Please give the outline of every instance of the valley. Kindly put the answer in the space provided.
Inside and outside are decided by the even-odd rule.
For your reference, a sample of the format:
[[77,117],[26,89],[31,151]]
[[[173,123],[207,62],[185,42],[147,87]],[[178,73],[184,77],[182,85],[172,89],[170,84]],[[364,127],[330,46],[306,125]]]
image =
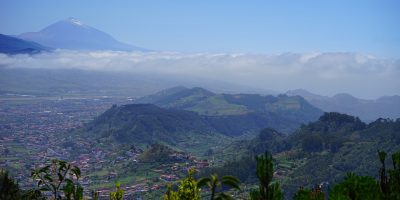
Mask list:
[[94,139],[73,135],[74,130],[79,129],[109,108],[117,104],[127,104],[133,101],[128,98],[94,97],[66,98],[62,99],[55,97],[40,98],[28,97],[7,97],[2,98],[0,110],[1,115],[0,138],[0,168],[9,170],[23,189],[35,187],[35,183],[30,177],[30,171],[56,158],[68,161],[79,167],[84,175],[81,184],[87,188],[86,195],[90,194],[91,190],[97,190],[102,195],[107,195],[117,180],[121,181],[128,196],[140,195],[153,191],[158,191],[168,181],[173,181],[184,176],[188,168],[194,166],[201,168],[208,166],[208,162],[194,157],[183,152],[178,152],[171,149],[169,153],[163,156],[168,157],[162,162],[152,159],[155,155],[143,144],[138,147],[128,144],[98,143]]
[[400,22],[400,1],[315,1],[311,2],[263,1],[250,2],[244,1],[51,1],[45,0],[27,1],[1,0],[0,9],[0,200],[283,200],[400,200]]
[[[39,167],[55,158],[68,161],[81,168],[83,177],[80,181],[88,196],[92,190],[99,191],[100,197],[106,197],[114,186],[116,181],[120,181],[127,197],[158,198],[163,194],[167,183],[173,183],[185,177],[188,169],[195,168],[199,171],[199,176],[205,176],[210,173],[233,175],[239,178],[247,189],[236,194],[238,198],[246,194],[256,184],[254,156],[269,151],[275,156],[277,168],[276,177],[282,184],[288,199],[301,186],[311,187],[315,184],[324,184],[324,190],[329,190],[329,185],[342,179],[346,172],[350,171],[373,176],[378,163],[370,162],[375,159],[376,150],[384,150],[390,153],[400,150],[399,121],[380,119],[368,125],[356,118],[341,114],[325,114],[299,97],[275,96],[216,94],[201,88],[183,88],[179,87],[162,91],[156,94],[137,99],[129,97],[90,97],[86,96],[64,97],[34,97],[27,95],[6,95],[1,98],[0,154],[1,153],[0,167],[10,170],[22,188],[31,188],[35,184],[30,178],[29,170]],[[357,166],[352,163],[358,157]]]

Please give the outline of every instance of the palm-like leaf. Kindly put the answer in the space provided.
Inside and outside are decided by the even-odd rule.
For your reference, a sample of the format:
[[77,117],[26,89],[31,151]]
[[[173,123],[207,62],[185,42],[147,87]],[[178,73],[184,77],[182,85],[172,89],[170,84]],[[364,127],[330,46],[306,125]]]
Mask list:
[[384,164],[384,163],[386,159],[387,153],[383,151],[378,151],[379,158],[381,163]]
[[81,172],[79,168],[75,166],[71,169],[71,174],[75,176],[76,176],[77,179],[79,179],[81,175]]
[[237,178],[233,176],[223,176],[222,179],[222,184],[229,186],[238,190],[240,190],[240,185],[239,187],[240,180]]
[[205,178],[201,178],[197,183],[198,188],[199,187],[203,187],[207,185],[207,184],[211,182],[211,179],[208,177],[203,177]]
[[392,156],[392,160],[394,169],[398,169],[399,166],[400,168],[400,152],[396,152],[398,153],[393,153]]
[[215,199],[216,200],[232,200],[234,199],[230,196],[224,193],[220,193],[220,195],[219,193]]
[[220,180],[217,175],[211,175],[210,177],[206,177],[202,178],[197,182],[197,186],[200,187],[208,186],[211,192],[211,196],[210,198],[211,200],[222,199],[233,199],[230,196],[222,192],[218,194],[216,194],[216,189],[222,185],[228,186],[235,189],[240,190],[239,183],[241,182],[236,177],[232,176],[223,176]]

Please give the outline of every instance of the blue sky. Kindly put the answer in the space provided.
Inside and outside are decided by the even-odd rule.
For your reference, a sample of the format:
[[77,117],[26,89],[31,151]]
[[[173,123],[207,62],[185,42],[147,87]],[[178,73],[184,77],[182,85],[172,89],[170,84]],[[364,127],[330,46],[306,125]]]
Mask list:
[[67,1],[41,0],[30,1],[14,0],[1,0],[0,5],[0,33],[13,35],[29,31],[37,31],[54,22],[70,17],[75,17],[87,24],[111,34],[119,40],[146,48],[165,51],[194,52],[233,52],[256,53],[309,52],[355,52],[393,58],[400,58],[400,5],[400,1],[388,1],[384,0],[368,1],[350,1],[346,0],[340,1],[258,1],[210,0],[192,1],[184,0],[180,1],[166,0],[154,1],[150,0],[142,1],[77,1],[71,0]]

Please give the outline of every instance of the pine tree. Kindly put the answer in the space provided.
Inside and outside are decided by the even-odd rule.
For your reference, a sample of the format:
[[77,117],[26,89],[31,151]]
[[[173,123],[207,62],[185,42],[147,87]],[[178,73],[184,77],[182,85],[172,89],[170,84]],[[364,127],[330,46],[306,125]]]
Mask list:
[[250,192],[250,198],[253,200],[282,200],[283,198],[283,194],[279,183],[277,182],[272,182],[274,169],[273,168],[273,160],[272,155],[267,152],[265,152],[265,154],[260,156],[256,156],[256,159],[257,163],[256,168],[257,176],[259,180],[259,188],[258,190],[254,190]]

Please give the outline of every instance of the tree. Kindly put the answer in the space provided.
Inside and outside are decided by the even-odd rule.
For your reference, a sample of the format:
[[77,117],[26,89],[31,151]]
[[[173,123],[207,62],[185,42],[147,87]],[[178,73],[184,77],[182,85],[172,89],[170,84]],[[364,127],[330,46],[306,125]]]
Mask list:
[[324,200],[325,198],[325,196],[321,189],[321,188],[318,184],[316,187],[311,190],[306,188],[306,189],[302,187],[296,192],[293,198],[293,200]]
[[98,200],[99,198],[99,192],[98,192],[94,190],[91,192],[91,194],[92,200]]
[[329,196],[331,200],[378,200],[382,199],[382,194],[378,182],[374,178],[367,176],[358,176],[353,173],[348,173],[345,178],[344,181],[334,186],[334,187]]
[[63,189],[65,196],[66,199],[69,200],[83,200],[83,188],[79,183],[75,184],[70,180],[66,180],[66,184]]
[[169,184],[167,186],[167,191],[164,195],[164,198],[162,199],[167,200],[177,200],[179,199],[178,197],[178,193],[174,191],[173,192],[172,186],[173,185]]
[[189,169],[187,177],[181,180],[179,185],[178,186],[178,191],[176,192],[172,190],[172,186],[168,186],[167,192],[166,192],[164,196],[164,200],[198,200],[201,198],[200,194],[200,190],[197,184],[197,182],[193,177],[194,172],[195,174],[195,169]]
[[400,152],[393,153],[392,155],[393,169],[389,170],[388,171],[389,177],[387,176],[385,164],[386,156],[387,156],[386,152],[380,151],[378,153],[381,164],[382,165],[380,169],[380,185],[381,191],[383,194],[385,200],[400,200]]
[[0,199],[5,200],[9,200],[20,199],[21,197],[21,191],[17,183],[15,183],[13,179],[9,177],[9,175],[7,171],[0,170]]
[[389,182],[390,194],[390,198],[394,200],[400,200],[400,152],[397,152],[392,154],[393,169],[391,170],[389,170]]
[[279,200],[283,199],[283,196],[281,188],[279,183],[277,182],[272,183],[274,169],[273,168],[273,162],[272,155],[267,152],[265,152],[265,154],[260,156],[256,156],[257,165],[256,166],[256,170],[257,176],[259,180],[259,188],[258,190],[254,190],[250,192],[250,198],[253,200]]
[[124,191],[119,187],[121,186],[119,180],[116,184],[116,190],[110,193],[110,199],[113,200],[122,200],[124,195]]
[[230,199],[232,198],[228,195],[222,192],[218,194],[216,194],[216,190],[217,188],[225,185],[226,186],[234,188],[238,190],[240,190],[239,183],[241,182],[236,177],[232,176],[223,176],[220,180],[218,176],[214,174],[209,177],[206,177],[199,180],[197,184],[199,188],[206,186],[210,189],[211,193],[210,199],[212,200],[219,199]]
[[383,151],[378,151],[379,161],[380,159],[381,164],[381,168],[379,169],[380,179],[380,186],[382,193],[386,196],[387,193],[389,193],[389,184],[387,175],[386,170],[385,162],[387,155],[387,153]]
[[52,193],[53,198],[58,200],[62,198],[61,191],[64,191],[64,196],[68,199],[80,200],[83,199],[83,188],[79,185],[78,181],[81,175],[81,172],[79,168],[68,163],[64,161],[58,160],[53,160],[51,164],[39,169],[33,170],[31,176],[34,180],[38,180],[37,185],[38,189],[30,192],[33,194],[37,194],[43,191],[48,191]]
[[199,200],[200,198],[200,191],[198,187],[197,188],[197,183],[195,179],[193,177],[194,172],[195,174],[195,169],[190,169],[188,173],[188,175],[185,179],[181,180],[180,184],[178,187],[178,194],[179,200]]
[[309,134],[305,135],[302,141],[302,149],[307,152],[319,152],[323,150],[323,140],[321,136],[317,134]]

